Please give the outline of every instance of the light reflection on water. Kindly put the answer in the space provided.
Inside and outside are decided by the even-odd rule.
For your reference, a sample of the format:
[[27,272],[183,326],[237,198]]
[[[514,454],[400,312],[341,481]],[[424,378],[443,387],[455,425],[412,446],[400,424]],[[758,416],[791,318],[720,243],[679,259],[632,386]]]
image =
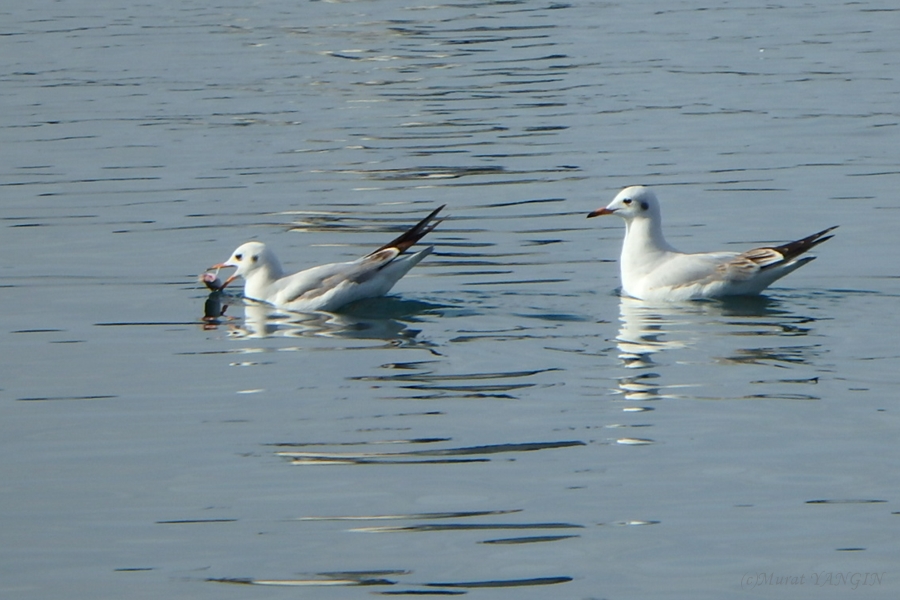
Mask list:
[[[856,3],[761,7],[518,2],[413,5],[397,1],[199,6],[152,0],[146,4],[12,3],[5,14],[2,170],[3,334],[7,338],[0,432],[8,448],[0,507],[12,517],[3,527],[1,593],[46,597],[171,597],[246,594],[238,585],[315,586],[317,595],[431,594],[503,597],[726,597],[740,592],[741,574],[776,568],[893,569],[896,438],[896,299],[900,292],[894,269],[898,47],[889,8]],[[679,248],[702,250],[792,239],[812,223],[842,227],[817,260],[759,300],[655,307],[615,296],[620,227],[584,223],[583,214],[638,181],[665,188],[667,227]],[[333,313],[291,314],[201,292],[195,275],[247,239],[265,239],[296,269],[360,256],[432,206],[446,203],[453,216],[429,236],[437,251],[398,284],[392,296]]]

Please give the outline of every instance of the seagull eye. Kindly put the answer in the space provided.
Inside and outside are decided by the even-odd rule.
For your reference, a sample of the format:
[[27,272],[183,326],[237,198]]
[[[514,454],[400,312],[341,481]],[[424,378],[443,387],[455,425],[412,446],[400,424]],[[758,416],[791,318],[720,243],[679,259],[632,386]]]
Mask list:
[[237,261],[241,261],[243,259],[243,255],[241,254],[235,254],[235,257],[234,257]]
[[627,198],[622,200],[623,204],[628,205],[629,205],[632,203],[632,199],[631,198]]

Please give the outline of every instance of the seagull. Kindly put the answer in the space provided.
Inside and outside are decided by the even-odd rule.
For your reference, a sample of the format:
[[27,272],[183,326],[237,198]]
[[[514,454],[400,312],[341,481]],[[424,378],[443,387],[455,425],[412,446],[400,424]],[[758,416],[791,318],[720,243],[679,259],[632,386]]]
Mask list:
[[664,240],[659,200],[651,190],[643,186],[631,186],[622,190],[609,205],[589,213],[588,218],[614,214],[625,219],[626,229],[620,260],[621,281],[624,294],[638,299],[652,301],[681,301],[758,294],[775,281],[813,260],[815,256],[801,256],[815,246],[831,238],[828,234],[837,227],[831,227],[804,238],[778,246],[756,248],[740,253],[734,252],[684,253],[677,250]]
[[382,247],[354,261],[321,265],[289,275],[285,274],[277,257],[263,242],[251,241],[238,247],[227,261],[210,267],[209,269],[236,268],[235,272],[222,283],[221,290],[239,276],[244,278],[244,298],[292,311],[332,311],[357,300],[385,295],[413,267],[434,250],[432,245],[414,254],[401,256],[409,248],[434,229],[441,221],[429,224],[446,205],[442,205],[406,232]]

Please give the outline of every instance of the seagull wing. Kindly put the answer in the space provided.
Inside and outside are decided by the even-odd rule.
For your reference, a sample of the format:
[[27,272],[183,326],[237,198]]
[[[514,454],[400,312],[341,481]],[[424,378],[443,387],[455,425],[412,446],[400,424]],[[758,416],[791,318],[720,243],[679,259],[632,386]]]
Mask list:
[[677,275],[670,279],[672,290],[691,290],[690,294],[702,297],[746,293],[755,293],[814,258],[801,256],[810,249],[832,237],[827,234],[836,228],[832,227],[804,238],[775,247],[759,247],[737,254],[725,253],[691,254],[680,255],[672,264]]
[[384,269],[403,253],[435,228],[441,221],[431,222],[446,205],[442,205],[395,239],[369,254],[351,262],[324,265],[306,270],[286,278],[283,287],[278,293],[278,304],[285,305],[300,303],[313,303],[332,293],[342,297],[352,298],[354,293],[347,289],[372,281],[372,285],[366,287],[385,287],[389,289],[395,281],[426,255],[431,250],[420,252],[408,259],[401,259],[407,263],[398,269]]
[[731,281],[746,281],[757,275],[763,268],[783,263],[785,259],[781,253],[771,248],[757,248],[742,253],[729,260],[718,265],[714,274],[710,276],[707,282],[718,280]]
[[774,247],[762,247],[749,250],[738,255],[732,259],[721,264],[717,268],[716,277],[724,280],[735,281],[745,281],[755,276],[762,271],[777,269],[795,262],[797,258],[819,244],[834,236],[827,234],[834,230],[836,226],[821,231],[801,239]]

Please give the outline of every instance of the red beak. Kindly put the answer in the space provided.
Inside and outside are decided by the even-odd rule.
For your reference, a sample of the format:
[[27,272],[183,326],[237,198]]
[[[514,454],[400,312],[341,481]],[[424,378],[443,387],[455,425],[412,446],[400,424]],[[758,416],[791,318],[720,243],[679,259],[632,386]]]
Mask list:
[[[208,270],[216,270],[224,268],[233,268],[233,266],[222,263],[220,263],[210,267]],[[235,273],[225,280],[220,289],[223,289],[233,281],[237,276]]]
[[599,216],[614,214],[615,211],[611,210],[607,208],[602,208],[594,211],[588,214],[586,218],[591,218]]

